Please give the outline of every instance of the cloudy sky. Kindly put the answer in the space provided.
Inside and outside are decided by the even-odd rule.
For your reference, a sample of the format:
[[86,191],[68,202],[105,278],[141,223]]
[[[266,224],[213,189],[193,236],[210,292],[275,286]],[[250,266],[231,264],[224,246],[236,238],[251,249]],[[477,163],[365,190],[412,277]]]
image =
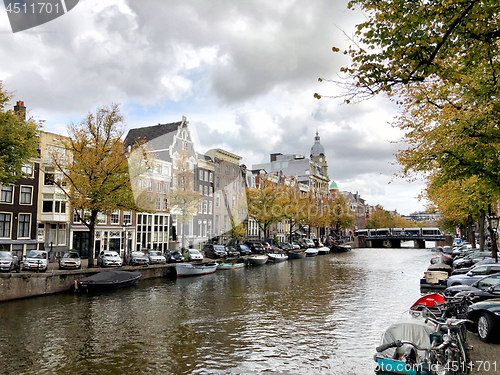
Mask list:
[[360,193],[367,203],[405,214],[424,209],[424,203],[415,199],[424,185],[393,178],[396,171],[394,153],[404,145],[397,143],[402,134],[390,125],[398,109],[383,96],[359,103],[346,105],[339,99],[314,99],[314,92],[331,96],[339,91],[332,83],[318,83],[318,77],[337,79],[340,67],[349,63],[343,56],[332,52],[331,47],[347,47],[355,25],[364,18],[360,12],[347,9],[345,0],[240,0],[80,0],[77,6],[66,14],[46,24],[13,34],[5,7],[0,5],[0,77],[5,89],[15,93],[14,101],[23,99],[31,116],[44,121],[45,131],[64,134],[67,123],[80,121],[86,114],[99,106],[120,103],[129,128],[180,121],[186,115],[200,153],[219,147],[239,155],[247,166],[269,161],[269,153],[302,153],[308,156],[317,130],[326,151],[329,176],[343,190]]

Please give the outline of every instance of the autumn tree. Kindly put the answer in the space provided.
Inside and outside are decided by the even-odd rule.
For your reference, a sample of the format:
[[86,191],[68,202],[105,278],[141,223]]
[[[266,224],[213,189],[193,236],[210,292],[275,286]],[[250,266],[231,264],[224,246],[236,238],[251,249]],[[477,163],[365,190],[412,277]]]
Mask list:
[[248,216],[256,220],[260,230],[263,232],[266,238],[269,236],[269,229],[272,224],[278,222],[282,219],[282,208],[280,205],[280,195],[276,185],[270,181],[265,177],[260,179],[259,188],[247,188],[246,193],[247,198]]
[[89,229],[90,235],[88,262],[88,267],[94,267],[95,226],[97,222],[98,213],[108,214],[115,210],[139,210],[135,203],[130,181],[128,163],[122,139],[123,118],[118,105],[98,108],[95,113],[89,113],[79,124],[69,124],[68,129],[68,138],[63,141],[66,152],[53,151],[50,155],[57,171],[62,174],[63,179],[54,181],[68,198],[72,208],[79,218]]
[[188,150],[185,146],[174,159],[174,181],[172,191],[167,195],[168,199],[168,204],[170,208],[175,210],[174,213],[178,213],[177,218],[178,222],[183,226],[182,235],[182,247],[185,247],[185,225],[191,221],[194,215],[198,212],[199,202],[202,197],[195,188],[194,171],[194,165],[189,158]]
[[337,234],[343,229],[352,228],[356,219],[354,212],[351,210],[350,205],[349,199],[341,194],[338,194],[333,201],[328,201],[328,209],[329,223],[334,227]]
[[40,125],[32,119],[25,120],[25,113],[16,113],[11,109],[5,109],[13,95],[3,89],[2,83],[0,80],[0,184],[7,184],[12,183],[22,175],[22,167],[29,162],[31,158],[39,156],[37,150],[39,142],[38,134]]

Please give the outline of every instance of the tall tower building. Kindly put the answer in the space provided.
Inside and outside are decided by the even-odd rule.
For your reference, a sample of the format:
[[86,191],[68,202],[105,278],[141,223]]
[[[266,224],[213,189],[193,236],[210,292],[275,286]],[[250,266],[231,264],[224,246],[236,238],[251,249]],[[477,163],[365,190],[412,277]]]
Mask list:
[[317,130],[315,138],[315,142],[311,148],[310,157],[311,161],[315,162],[319,168],[321,168],[322,173],[321,173],[324,177],[328,178],[327,167],[328,169],[327,164],[325,156],[325,151],[323,146],[321,145],[318,131]]

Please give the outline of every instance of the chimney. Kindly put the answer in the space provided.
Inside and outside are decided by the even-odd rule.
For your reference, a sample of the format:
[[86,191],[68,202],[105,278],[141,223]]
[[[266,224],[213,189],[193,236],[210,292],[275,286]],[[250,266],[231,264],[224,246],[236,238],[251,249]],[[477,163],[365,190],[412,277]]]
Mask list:
[[24,104],[24,101],[17,101],[17,103],[14,107],[14,111],[24,122],[26,119],[26,108]]

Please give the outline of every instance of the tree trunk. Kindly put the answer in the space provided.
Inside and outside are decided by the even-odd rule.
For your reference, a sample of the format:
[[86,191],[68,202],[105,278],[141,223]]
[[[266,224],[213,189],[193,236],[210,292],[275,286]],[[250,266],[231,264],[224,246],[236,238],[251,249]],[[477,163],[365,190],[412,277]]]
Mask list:
[[476,248],[475,233],[474,234],[473,224],[472,215],[469,214],[468,217],[468,223],[467,228],[468,236],[468,240],[471,244],[474,249]]
[[484,249],[485,238],[484,233],[485,235],[484,231],[485,227],[484,228],[485,220],[485,212],[482,208],[480,211],[480,218],[478,222],[479,234],[480,250],[483,251]]
[[94,266],[94,246],[95,240],[94,242],[95,234],[95,222],[91,222],[88,227],[89,229],[89,247],[88,264],[88,268],[93,268]]

